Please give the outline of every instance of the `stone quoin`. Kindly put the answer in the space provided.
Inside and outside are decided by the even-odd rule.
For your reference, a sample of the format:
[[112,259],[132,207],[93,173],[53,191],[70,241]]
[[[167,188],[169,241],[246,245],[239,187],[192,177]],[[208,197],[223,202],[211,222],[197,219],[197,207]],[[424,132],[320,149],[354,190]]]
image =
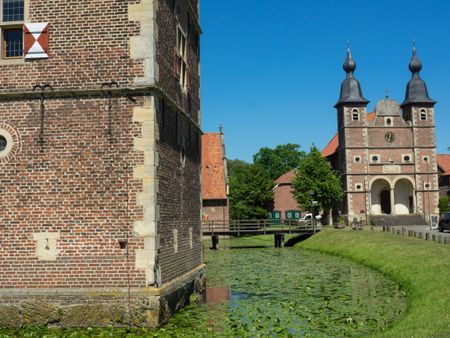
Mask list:
[[204,267],[202,262],[200,177],[201,143],[200,86],[200,33],[198,0],[147,0],[99,1],[35,0],[1,1],[2,49],[0,63],[0,186],[1,192],[0,229],[0,326],[42,325],[77,326],[135,325],[140,326],[157,326],[163,323],[178,309],[188,303],[192,293],[202,296],[204,291]]

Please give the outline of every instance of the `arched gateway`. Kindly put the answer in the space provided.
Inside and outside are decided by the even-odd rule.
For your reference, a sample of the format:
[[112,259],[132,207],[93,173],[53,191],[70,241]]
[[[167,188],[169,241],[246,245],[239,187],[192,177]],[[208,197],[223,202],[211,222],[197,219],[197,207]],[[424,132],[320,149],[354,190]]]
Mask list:
[[370,211],[372,215],[400,215],[411,214],[415,212],[414,183],[408,178],[399,178],[393,183],[383,178],[377,178],[371,183],[370,190]]

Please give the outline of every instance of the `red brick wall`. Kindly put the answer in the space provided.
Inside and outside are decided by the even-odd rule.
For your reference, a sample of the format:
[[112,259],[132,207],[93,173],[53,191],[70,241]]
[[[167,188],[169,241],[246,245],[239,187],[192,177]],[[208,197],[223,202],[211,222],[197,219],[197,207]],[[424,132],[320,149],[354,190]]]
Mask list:
[[[188,120],[166,105],[160,104],[158,114],[158,123],[160,130],[160,140],[157,147],[159,155],[159,166],[158,170],[159,184],[158,202],[160,206],[160,214],[159,231],[161,238],[161,245],[159,261],[163,283],[187,272],[201,263],[201,253],[202,247],[200,229],[200,212],[201,206],[200,193],[200,166],[201,138],[198,131],[188,124]],[[174,253],[174,241],[173,232],[174,228],[178,229],[178,252]],[[189,234],[189,228],[193,228],[193,248],[190,247]],[[182,166],[182,148],[186,155],[185,164]]]
[[[20,288],[122,286],[127,286],[127,262],[125,251],[120,249],[118,240],[126,238],[126,233],[131,234],[134,219],[143,212],[135,206],[135,197],[139,187],[132,179],[132,165],[143,160],[133,151],[132,136],[139,131],[130,123],[133,105],[128,99],[114,99],[114,110],[111,142],[108,135],[108,115],[104,109],[105,99],[69,99],[46,101],[43,146],[39,143],[39,103],[34,101],[0,102],[0,114],[2,122],[10,124],[20,135],[20,148],[15,157],[1,163],[0,177],[1,187],[0,202],[2,206],[0,213],[1,224],[0,231],[0,288]],[[55,262],[39,261],[35,255],[36,245],[32,233],[59,232],[61,237],[57,242],[58,258]],[[134,270],[134,250],[142,246],[142,239],[131,238],[129,263],[133,286],[146,286],[142,272]]]
[[292,185],[282,184],[284,185],[280,185],[274,189],[274,210],[281,211],[281,215],[282,219],[285,219],[285,212],[291,210],[301,210],[293,196],[292,191]]
[[[157,43],[157,48],[158,52],[156,58],[159,68],[159,79],[158,84],[170,98],[180,106],[195,122],[199,122],[200,99],[199,95],[200,91],[199,62],[199,50],[200,46],[197,46],[196,40],[199,35],[195,28],[193,18],[188,13],[187,8],[183,5],[184,1],[161,0],[157,17],[158,31],[159,37]],[[189,80],[188,92],[184,93],[181,88],[178,79],[174,76],[173,65],[174,67],[173,58],[174,48],[176,45],[176,30],[177,24],[181,26],[182,30],[186,33],[188,41],[187,56],[187,61],[190,75]],[[176,11],[177,15],[173,15]]]
[[[143,105],[143,98],[138,95],[127,96],[119,91],[112,100],[112,138],[108,135],[109,119],[106,97],[97,93],[69,96],[66,91],[73,89],[99,89],[102,83],[114,80],[123,88],[132,85],[135,78],[143,76],[143,61],[130,58],[130,37],[140,34],[140,24],[128,20],[128,5],[141,3],[137,0],[119,1],[53,1],[31,0],[29,22],[50,22],[50,58],[14,65],[0,66],[1,93],[30,91],[35,83],[50,83],[56,92],[65,92],[65,98],[47,98],[45,102],[44,145],[40,145],[40,100],[29,98],[10,99],[4,96],[0,102],[0,121],[12,126],[19,136],[14,157],[0,161],[0,204],[0,288],[85,287],[127,286],[127,275],[130,270],[132,286],[146,287],[144,271],[135,269],[135,251],[144,248],[144,239],[133,237],[134,221],[143,219],[143,209],[136,201],[138,193],[142,193],[142,181],[133,178],[133,168],[144,163],[144,154],[133,149],[135,139],[142,136],[142,124],[133,121],[133,109]],[[201,262],[200,213],[200,133],[197,115],[200,108],[197,58],[193,47],[188,50],[191,73],[191,85],[187,93],[182,92],[173,76],[173,49],[175,45],[175,23],[173,13],[167,9],[171,1],[161,0],[156,20],[158,25],[157,54],[161,91],[149,89],[146,95],[158,93],[157,102],[164,101],[164,110],[158,105],[159,140],[156,145],[158,156],[158,198],[160,247],[157,262],[162,282],[166,282],[191,270]],[[58,258],[54,261],[38,261],[33,233],[60,232],[60,238],[57,242]],[[130,238],[128,258],[117,242],[128,234]],[[188,25],[187,10],[180,0],[182,25]],[[178,253],[174,253],[173,228],[179,231]],[[193,236],[192,249],[189,240],[191,227]]]
[[140,2],[137,0],[118,1],[112,0],[96,1],[36,0],[29,0],[29,17],[28,22],[50,22],[50,34],[49,59],[32,61],[19,65],[1,66],[0,79],[1,87],[0,91],[31,91],[33,85],[39,83],[50,83],[55,88],[71,88],[75,89],[92,88],[99,88],[103,82],[114,80],[123,85],[131,83],[136,76],[142,76],[142,61],[130,59],[129,54],[129,37],[138,35],[140,30],[139,23],[128,21],[128,5]]
[[[415,182],[416,202],[419,212],[435,214],[438,192],[434,121],[434,110],[430,108],[424,108],[428,115],[428,121],[420,121],[419,112],[422,107],[403,107],[404,112],[413,117],[414,121],[411,125],[400,116],[391,116],[392,126],[385,126],[385,116],[376,116],[374,121],[364,124],[364,118],[359,121],[352,121],[351,116],[352,107],[339,107],[338,112],[339,140],[339,159],[340,171],[343,176],[344,189],[347,193],[345,204],[343,212],[357,215],[369,208],[365,193],[368,182],[376,176],[383,177],[394,184],[398,178],[406,177]],[[397,165],[399,172],[386,172],[385,165]],[[394,133],[395,139],[390,143],[386,142],[385,136],[388,131]],[[423,193],[424,185],[428,180],[431,185],[431,192]],[[372,155],[379,155],[379,163],[372,163]],[[403,159],[403,155],[409,155],[411,161],[406,163]],[[430,160],[429,165],[423,160],[423,156],[428,156]],[[355,189],[356,184],[361,184],[362,188],[359,192]],[[359,164],[354,161],[355,155],[360,157]]]
[[218,221],[220,225],[220,223],[224,223],[228,222],[229,218],[229,206],[228,199],[224,199],[220,200],[203,200],[203,204],[202,211],[203,220],[209,222],[214,221]]

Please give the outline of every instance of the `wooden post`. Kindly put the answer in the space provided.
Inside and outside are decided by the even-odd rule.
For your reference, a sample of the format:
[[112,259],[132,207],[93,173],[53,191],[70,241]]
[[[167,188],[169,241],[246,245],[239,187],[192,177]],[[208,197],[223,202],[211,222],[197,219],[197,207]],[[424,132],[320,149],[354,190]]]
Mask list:
[[284,246],[284,234],[274,234],[275,249],[276,248],[280,248]]
[[211,236],[212,242],[212,248],[210,249],[215,250],[219,249],[218,248],[219,242],[219,236],[217,235],[213,235]]

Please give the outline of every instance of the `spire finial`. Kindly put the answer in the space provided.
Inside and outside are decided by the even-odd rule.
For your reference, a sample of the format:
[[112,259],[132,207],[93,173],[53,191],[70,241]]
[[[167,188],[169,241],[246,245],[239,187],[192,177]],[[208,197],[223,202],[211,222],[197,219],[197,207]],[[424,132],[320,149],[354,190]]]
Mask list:
[[343,65],[343,69],[348,74],[346,75],[351,77],[353,76],[353,72],[356,68],[356,64],[351,54],[349,41],[347,44],[348,46],[347,51],[346,58]]
[[424,103],[433,105],[437,102],[433,100],[428,96],[427,86],[425,82],[420,76],[420,72],[422,68],[422,64],[419,59],[417,55],[416,46],[415,40],[414,39],[412,49],[412,55],[411,60],[409,64],[409,69],[412,74],[412,79],[408,82],[406,90],[405,99],[401,106],[416,104],[424,104]]
[[357,79],[355,78],[353,73],[356,68],[356,64],[352,56],[350,49],[350,44],[347,40],[347,47],[346,57],[343,66],[344,71],[347,73],[344,81],[342,82],[341,87],[340,96],[338,101],[335,106],[336,107],[342,104],[352,104],[367,105],[368,101],[362,96],[361,88],[359,83]]
[[419,73],[422,68],[422,65],[418,57],[417,56],[415,40],[413,40],[412,57],[409,65],[409,69],[413,74],[413,76],[418,73]]
[[385,99],[389,99],[389,93],[390,91],[387,87],[385,90]]

